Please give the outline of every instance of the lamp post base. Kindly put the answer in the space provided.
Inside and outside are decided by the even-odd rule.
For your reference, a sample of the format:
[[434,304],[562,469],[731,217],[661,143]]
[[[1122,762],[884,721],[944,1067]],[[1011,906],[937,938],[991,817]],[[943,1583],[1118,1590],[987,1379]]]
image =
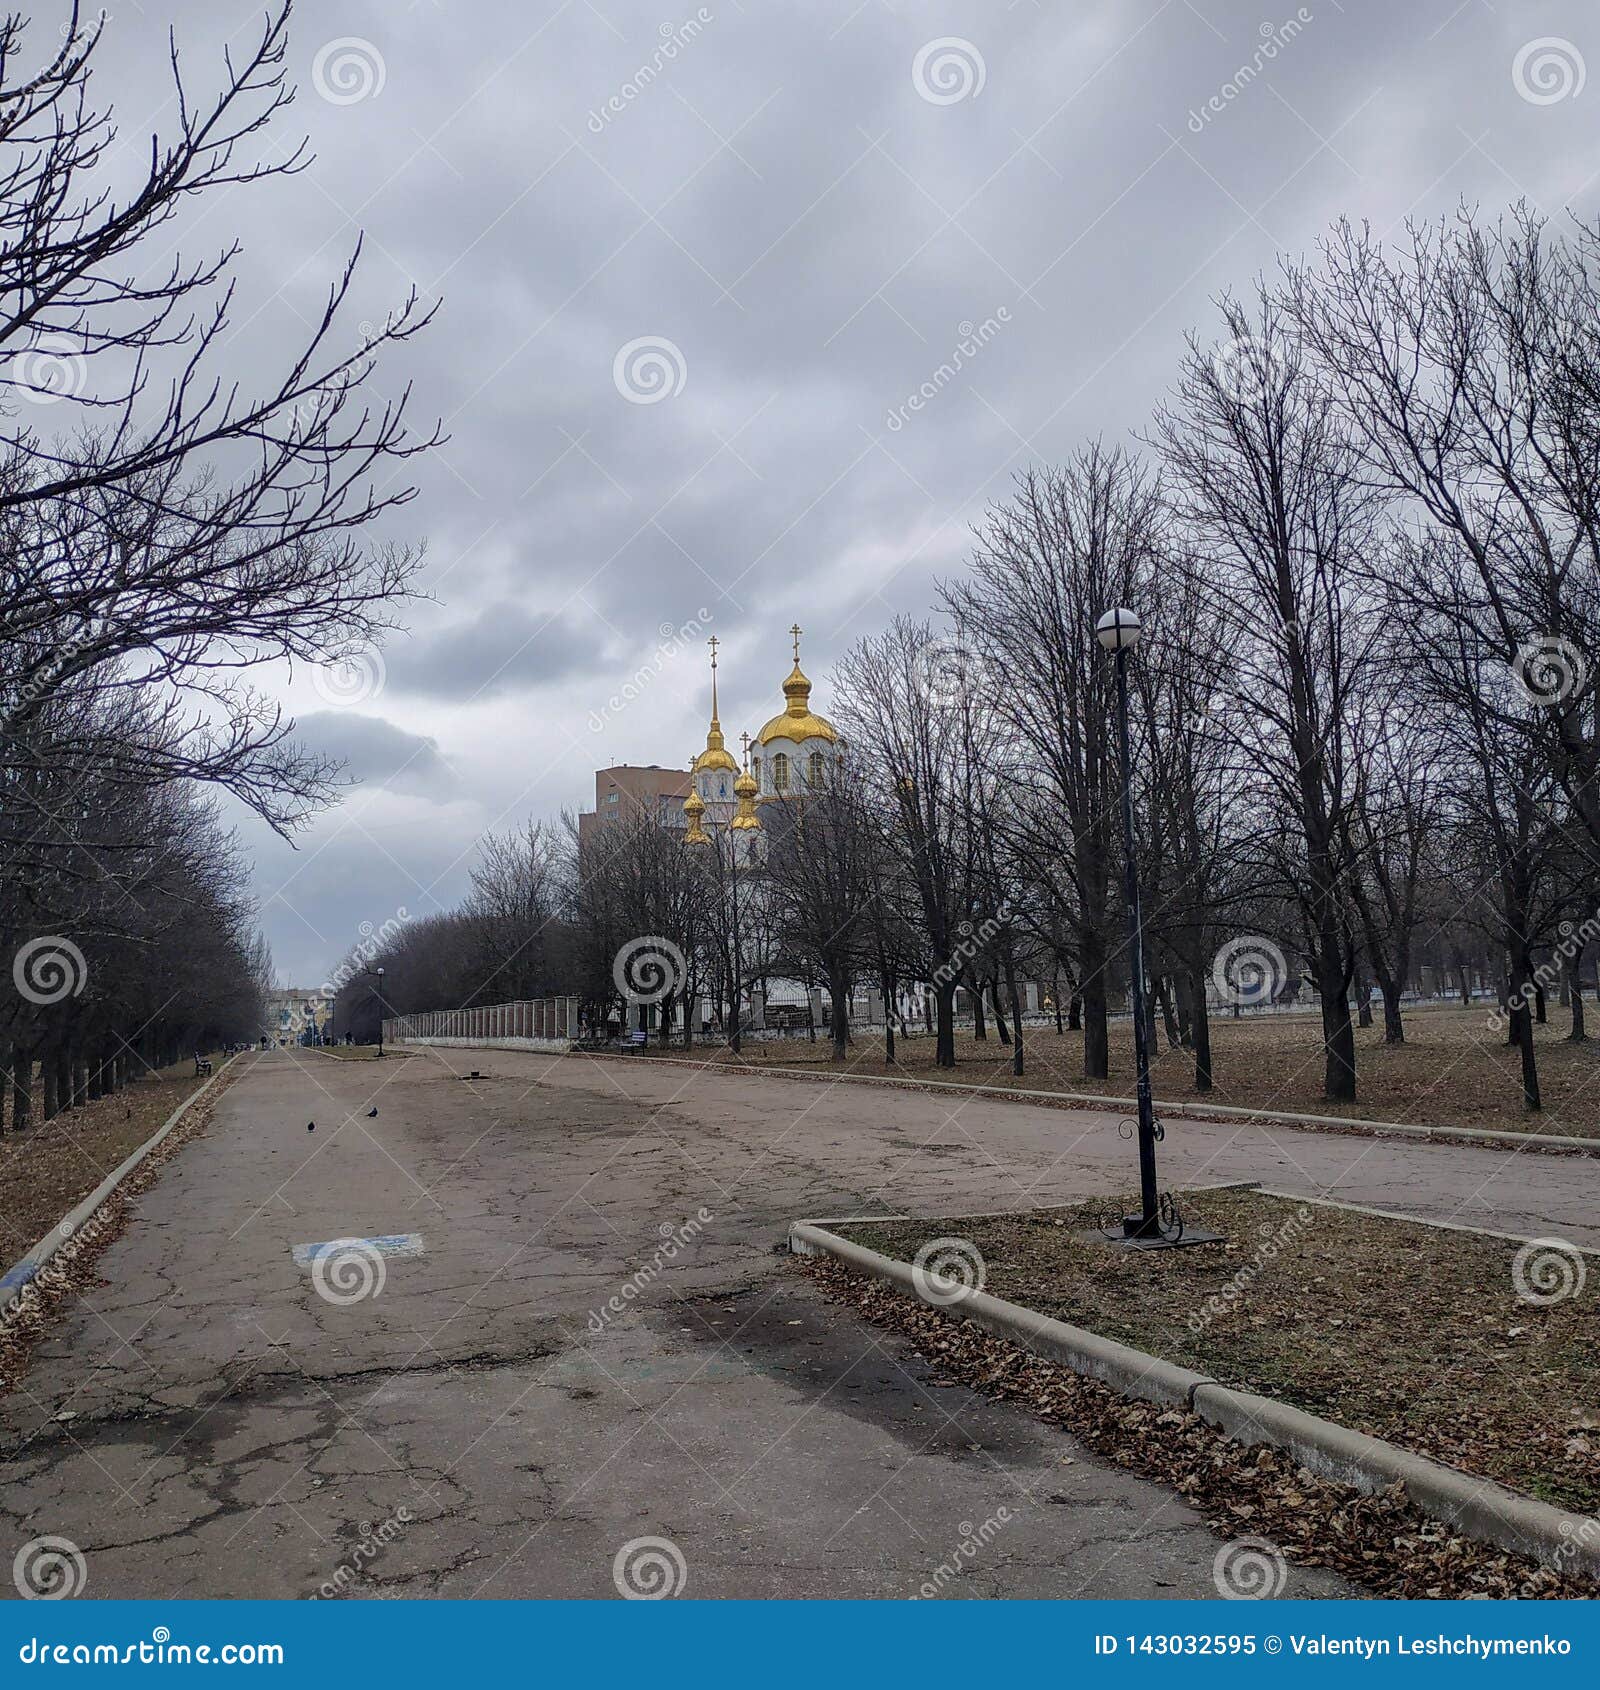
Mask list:
[[1224,1235],[1186,1220],[1169,1191],[1160,1195],[1154,1213],[1147,1214],[1143,1211],[1123,1214],[1115,1224],[1103,1227],[1094,1237],[1115,1247],[1139,1250],[1161,1249],[1224,1242]]
[[1162,1249],[1225,1242],[1225,1235],[1201,1226],[1181,1225],[1175,1229],[1157,1221],[1154,1230],[1148,1230],[1142,1215],[1123,1216],[1121,1234],[1102,1232],[1096,1235],[1104,1242],[1115,1247],[1140,1250]]

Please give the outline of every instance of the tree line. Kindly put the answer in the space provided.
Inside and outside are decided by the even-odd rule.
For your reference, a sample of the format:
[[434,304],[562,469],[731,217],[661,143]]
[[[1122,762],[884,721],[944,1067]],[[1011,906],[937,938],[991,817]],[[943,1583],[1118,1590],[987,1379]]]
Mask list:
[[417,564],[416,553],[371,538],[372,525],[412,496],[389,472],[431,442],[407,435],[404,398],[375,404],[365,390],[379,353],[420,330],[429,314],[410,298],[378,329],[344,330],[359,242],[299,344],[285,343],[275,371],[250,384],[236,374],[238,340],[251,326],[234,302],[242,247],[214,233],[213,207],[309,165],[304,148],[266,149],[293,94],[285,75],[290,7],[282,4],[204,90],[185,76],[172,38],[167,128],[134,146],[131,178],[104,76],[106,23],[72,15],[59,36],[14,14],[0,19],[0,959],[6,968],[0,1046],[14,1127],[74,1106],[190,1052],[256,1036],[271,967],[246,890],[247,869],[219,817],[224,792],[285,833],[337,796],[338,767],[295,744],[288,719],[250,680],[262,663],[348,661],[381,638]]

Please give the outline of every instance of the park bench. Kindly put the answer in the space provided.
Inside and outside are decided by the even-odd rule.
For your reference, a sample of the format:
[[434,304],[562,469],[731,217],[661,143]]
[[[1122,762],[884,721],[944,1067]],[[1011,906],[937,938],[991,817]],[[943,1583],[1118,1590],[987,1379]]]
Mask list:
[[194,1056],[196,1077],[212,1075],[213,1067],[211,1060],[196,1052]]
[[621,1047],[625,1050],[642,1050],[648,1042],[648,1034],[643,1030],[635,1029],[627,1032],[622,1036]]

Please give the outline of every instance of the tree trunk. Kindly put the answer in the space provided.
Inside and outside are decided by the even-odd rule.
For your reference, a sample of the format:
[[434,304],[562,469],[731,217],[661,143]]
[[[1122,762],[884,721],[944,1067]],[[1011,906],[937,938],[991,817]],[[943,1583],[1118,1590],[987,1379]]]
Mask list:
[[1184,1043],[1174,1000],[1170,976],[1160,975],[1153,982],[1156,1001],[1161,1013],[1169,1048],[1178,1048]]
[[1401,1008],[1401,985],[1397,980],[1385,979],[1381,984],[1384,1015],[1384,1043],[1392,1045],[1404,1044],[1405,1039]]
[[998,972],[991,982],[991,1000],[997,1035],[1001,1046],[1010,1046],[1011,1040],[1006,1021],[1001,1008],[1000,979]]
[[953,980],[945,980],[936,989],[935,1000],[937,1031],[936,1054],[936,1066],[942,1068],[955,1068],[954,1037],[954,1001],[955,984]]
[[849,1039],[848,984],[842,972],[836,972],[830,977],[832,1060],[841,1062],[847,1060]]
[[1567,989],[1570,1020],[1569,1042],[1585,1042],[1586,1036],[1581,967],[1582,951],[1581,945],[1573,954],[1564,960],[1563,971]]
[[14,1132],[25,1132],[32,1126],[33,1092],[33,1050],[19,1048],[14,1051],[12,1069],[13,1097],[12,1127]]
[[1530,1005],[1533,994],[1531,958],[1525,955],[1517,959],[1518,990],[1513,999],[1515,1006],[1512,1013],[1512,1039],[1520,1050],[1523,1099],[1525,1109],[1530,1112],[1541,1112],[1542,1106],[1534,1044],[1533,1017]]
[[1191,1036],[1194,1059],[1195,1085],[1197,1091],[1208,1092],[1214,1085],[1209,1023],[1209,1010],[1206,997],[1207,971],[1203,967],[1191,971],[1189,978],[1189,994],[1191,1009]]
[[1075,991],[1071,994],[1069,1003],[1067,1029],[1073,1031],[1081,1031],[1083,1026],[1083,1010],[1081,994]]
[[1014,1032],[1012,1051],[1012,1070],[1014,1078],[1024,1075],[1024,1036],[1023,1031],[1021,993],[1018,982],[1014,956],[1010,953],[1009,939],[1005,961],[1005,975],[1010,1003],[1012,1025]]
[[1325,946],[1318,960],[1318,982],[1325,1047],[1325,1097],[1332,1101],[1355,1101],[1357,1096],[1354,1030],[1351,1020],[1348,983],[1336,952]]
[[987,1042],[987,1035],[982,985],[968,988],[973,1001],[974,1021],[974,1040]]

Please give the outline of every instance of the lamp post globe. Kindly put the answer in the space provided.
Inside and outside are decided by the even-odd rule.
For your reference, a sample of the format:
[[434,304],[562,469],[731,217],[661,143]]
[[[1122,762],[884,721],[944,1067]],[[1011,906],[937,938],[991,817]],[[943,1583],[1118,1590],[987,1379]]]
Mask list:
[[1117,653],[1133,649],[1139,642],[1143,628],[1136,614],[1128,607],[1115,607],[1104,614],[1096,624],[1096,637],[1107,651]]

